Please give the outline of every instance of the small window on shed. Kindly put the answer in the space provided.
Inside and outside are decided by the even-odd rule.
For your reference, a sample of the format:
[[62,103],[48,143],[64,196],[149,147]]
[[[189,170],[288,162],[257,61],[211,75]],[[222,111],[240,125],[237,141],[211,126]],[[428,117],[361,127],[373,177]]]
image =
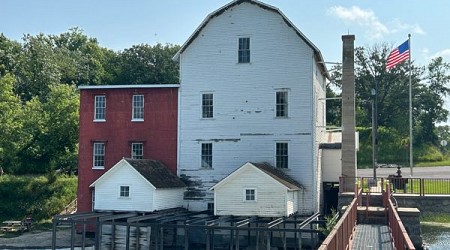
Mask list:
[[120,186],[120,197],[125,198],[129,197],[130,195],[130,187],[128,186]]
[[252,188],[246,188],[244,191],[244,201],[256,201],[256,189]]

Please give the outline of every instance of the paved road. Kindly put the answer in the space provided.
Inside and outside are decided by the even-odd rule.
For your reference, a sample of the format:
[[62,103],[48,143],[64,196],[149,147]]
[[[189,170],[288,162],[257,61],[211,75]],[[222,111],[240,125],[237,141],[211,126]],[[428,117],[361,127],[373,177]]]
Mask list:
[[[444,166],[440,167],[413,167],[413,176],[411,177],[418,178],[450,178],[450,166]],[[377,168],[377,177],[386,177],[391,174],[396,174],[397,168]],[[362,177],[373,177],[373,169],[357,169],[357,176]],[[408,167],[401,168],[403,178],[404,177],[410,177],[410,168]]]

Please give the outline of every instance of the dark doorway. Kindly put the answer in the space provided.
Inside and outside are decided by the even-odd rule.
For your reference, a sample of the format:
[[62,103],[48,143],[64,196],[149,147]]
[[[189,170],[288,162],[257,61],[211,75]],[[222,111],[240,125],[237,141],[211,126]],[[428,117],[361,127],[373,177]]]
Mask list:
[[339,183],[329,182],[325,182],[323,183],[324,197],[324,212],[323,210],[324,215],[327,215],[332,213],[332,209],[333,210],[337,211],[338,203]]

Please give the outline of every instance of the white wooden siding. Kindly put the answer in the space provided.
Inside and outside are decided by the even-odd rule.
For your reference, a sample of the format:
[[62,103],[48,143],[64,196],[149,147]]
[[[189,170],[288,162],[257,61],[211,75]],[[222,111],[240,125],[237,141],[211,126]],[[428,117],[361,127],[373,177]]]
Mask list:
[[182,207],[183,205],[183,195],[185,188],[172,188],[170,189],[157,189],[155,190],[155,194],[153,199],[154,205],[154,210],[168,209],[171,208]]
[[[279,183],[269,176],[252,167],[243,169],[236,177],[229,180],[224,184],[214,189],[216,199],[215,202],[215,215],[255,216],[268,217],[274,217],[287,216],[297,210],[293,206],[293,201],[289,202],[289,195],[286,187]],[[249,188],[256,189],[256,201],[244,201],[244,190]],[[287,207],[289,203],[291,207]]]
[[[117,167],[111,175],[96,184],[95,189],[95,210],[104,210],[127,211],[154,211],[153,202],[154,188],[145,181],[143,177],[124,163]],[[130,186],[130,197],[128,198],[119,197],[120,186]]]
[[[123,160],[114,167],[97,181],[95,184],[95,201],[94,210],[101,210],[126,211],[132,211],[151,212],[157,210],[181,207],[183,206],[183,196],[185,188],[176,188],[156,189],[141,175],[131,166]],[[129,197],[119,197],[120,186],[130,186],[130,193]]]
[[[289,168],[285,172],[305,187],[304,194],[300,195],[297,205],[300,212],[310,213],[316,210],[317,198],[316,188],[317,182],[317,146],[315,125],[314,82],[315,75],[313,50],[290,28],[278,14],[247,3],[242,3],[213,18],[180,56],[180,75],[181,81],[179,109],[179,175],[192,183],[185,197],[188,202],[187,206],[193,210],[205,210],[208,202],[213,202],[213,194],[207,190],[238,167],[248,161],[261,162],[265,161],[275,165],[274,149],[276,141],[287,141],[289,145]],[[289,118],[275,118],[275,91],[282,88],[289,89]],[[243,36],[251,38],[251,62],[247,64],[238,64],[237,39]],[[211,141],[213,145],[213,169],[200,169],[200,145],[201,141]],[[205,91],[214,92],[214,119],[201,119],[201,94]],[[324,89],[316,88],[319,92]],[[316,81],[321,84],[321,80]]]

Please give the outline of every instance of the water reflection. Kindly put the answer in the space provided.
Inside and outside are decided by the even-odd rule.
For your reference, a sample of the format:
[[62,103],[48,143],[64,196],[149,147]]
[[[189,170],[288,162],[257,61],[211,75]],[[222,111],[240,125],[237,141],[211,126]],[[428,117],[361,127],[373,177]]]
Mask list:
[[426,249],[435,250],[446,250],[450,249],[450,227],[447,227],[436,225],[421,224],[421,233],[422,239],[426,246],[425,250]]

